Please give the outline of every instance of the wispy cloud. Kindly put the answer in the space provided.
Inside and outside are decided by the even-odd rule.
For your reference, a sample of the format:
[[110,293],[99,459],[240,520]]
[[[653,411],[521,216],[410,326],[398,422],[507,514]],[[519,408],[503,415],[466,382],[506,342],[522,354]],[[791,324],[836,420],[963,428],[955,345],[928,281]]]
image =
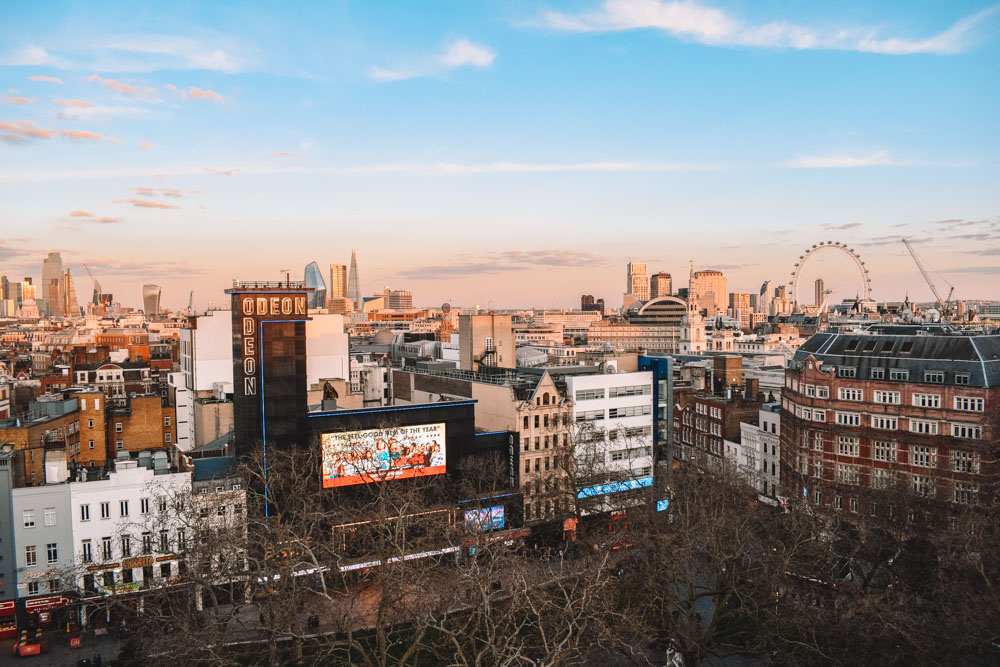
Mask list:
[[[15,50],[5,55],[0,55],[0,66],[47,66],[59,68],[66,66],[67,62],[63,59],[53,55],[44,49],[34,45],[30,45]],[[36,80],[49,80],[47,79],[33,79]]]
[[56,98],[52,100],[55,104],[62,106],[78,108],[83,108],[94,107],[95,103],[89,101],[73,99]]
[[557,249],[543,249],[541,250],[513,250],[488,253],[478,257],[468,257],[446,265],[434,265],[418,267],[401,271],[397,275],[402,278],[417,280],[428,280],[519,271],[536,270],[540,267],[594,267],[606,263],[606,257],[585,252]]
[[103,87],[129,97],[134,97],[146,100],[153,100],[158,98],[159,94],[155,88],[148,86],[139,86],[126,83],[110,78],[103,78],[97,74],[93,74],[86,78],[87,81],[100,83]]
[[964,266],[941,269],[940,271],[945,273],[974,274],[983,274],[992,275],[1000,277],[1000,266],[993,265],[995,266]]
[[140,149],[149,150],[155,148],[155,145],[151,142],[143,140],[138,142],[138,146]]
[[34,98],[30,98],[17,96],[9,96],[7,97],[0,98],[0,102],[7,104],[24,105],[28,104],[32,104],[36,101]]
[[433,56],[421,58],[406,66],[392,68],[372,65],[368,73],[369,77],[377,81],[387,82],[432,76],[440,76],[449,71],[462,67],[486,68],[492,65],[496,57],[496,53],[490,47],[474,43],[466,39],[459,39],[446,45],[443,51]]
[[820,226],[826,230],[846,230],[861,227],[863,223],[848,223],[837,225],[831,223],[827,223]]
[[[81,210],[75,210],[68,214],[69,218],[74,218],[73,222],[80,222],[101,224],[105,224],[121,222],[124,219],[120,217],[99,217],[89,212]],[[71,220],[64,220],[64,222],[68,222]]]
[[179,209],[181,206],[172,205],[161,202],[141,199],[137,198],[128,198],[123,200],[114,200],[113,203],[120,204],[130,204],[135,207],[157,209]]
[[48,82],[62,85],[63,83],[62,79],[55,77],[44,75],[33,75],[28,77],[29,80],[41,82]]
[[135,187],[126,188],[126,190],[134,192],[140,196],[145,197],[158,197],[181,198],[188,194],[201,194],[196,190],[185,190],[174,188],[159,188],[153,187],[139,186]]
[[92,257],[84,260],[87,265],[96,273],[100,275],[153,278],[158,277],[175,278],[179,275],[206,273],[203,268],[176,261],[168,260],[135,261],[104,257]]
[[782,166],[794,168],[847,168],[881,166],[900,166],[904,163],[891,159],[886,152],[881,151],[867,155],[851,155],[843,154],[824,156],[802,157],[786,162]]
[[296,152],[273,152],[268,155],[271,157],[287,158],[296,157],[300,157],[301,154]]
[[1000,256],[1000,247],[993,247],[991,248],[987,248],[972,250],[964,251],[968,254],[978,255],[983,256]]
[[695,1],[674,2],[665,0],[606,0],[599,8],[575,14],[552,11],[544,13],[534,24],[557,30],[580,32],[605,32],[644,29],[658,29],[676,38],[712,46],[805,50],[840,50],[897,55],[925,53],[943,55],[965,51],[980,38],[980,27],[998,10],[997,5],[961,19],[946,30],[930,37],[905,37],[886,35],[882,29],[871,26],[801,25],[781,20],[762,23],[750,22],[723,10],[707,6]]
[[67,214],[71,217],[94,217],[94,214],[86,211],[80,210],[75,210]]
[[17,120],[9,122],[0,122],[0,140],[9,143],[27,143],[39,139],[45,140],[60,137],[75,141],[79,140],[96,141],[108,141],[121,144],[121,139],[88,131],[72,130],[58,128],[54,129],[43,128],[30,121],[24,120]]
[[193,99],[207,100],[222,103],[225,101],[222,95],[212,90],[198,88],[194,86],[190,86],[186,91],[172,84],[163,84],[165,88],[177,94],[180,98],[185,100],[190,98]]
[[715,171],[725,169],[726,165],[685,163],[649,162],[606,162],[547,163],[503,162],[471,163],[379,163],[355,165],[325,165],[303,166],[274,163],[227,169],[195,166],[178,166],[155,168],[64,170],[0,170],[0,182],[30,182],[108,179],[123,177],[214,175],[230,176],[239,173],[249,175],[297,174],[358,175],[394,174],[433,177],[453,177],[495,174],[543,174],[547,173],[612,174],[677,172],[684,173]]

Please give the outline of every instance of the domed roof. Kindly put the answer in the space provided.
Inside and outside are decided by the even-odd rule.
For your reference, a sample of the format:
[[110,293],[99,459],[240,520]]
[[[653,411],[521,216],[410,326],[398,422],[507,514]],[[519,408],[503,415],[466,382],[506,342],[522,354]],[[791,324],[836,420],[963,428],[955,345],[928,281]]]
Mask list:
[[392,343],[395,339],[395,335],[390,329],[381,329],[373,335],[372,344],[383,345],[387,345]]

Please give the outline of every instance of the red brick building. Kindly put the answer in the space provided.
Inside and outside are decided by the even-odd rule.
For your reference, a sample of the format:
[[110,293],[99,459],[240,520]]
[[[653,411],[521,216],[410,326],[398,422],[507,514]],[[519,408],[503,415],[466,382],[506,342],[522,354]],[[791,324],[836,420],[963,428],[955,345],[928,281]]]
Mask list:
[[683,460],[723,460],[726,454],[724,441],[739,442],[741,435],[740,421],[755,421],[765,398],[759,393],[757,379],[747,380],[745,386],[725,388],[720,395],[680,387],[675,393],[674,408],[674,445],[676,458]]
[[867,489],[903,489],[919,497],[963,505],[992,505],[997,465],[987,428],[987,416],[1000,408],[1000,336],[962,334],[916,327],[876,326],[862,333],[817,333],[798,350],[786,373],[782,401],[781,438],[781,484],[786,494],[806,498],[813,504],[875,515],[891,513],[891,507],[878,507],[865,495]]

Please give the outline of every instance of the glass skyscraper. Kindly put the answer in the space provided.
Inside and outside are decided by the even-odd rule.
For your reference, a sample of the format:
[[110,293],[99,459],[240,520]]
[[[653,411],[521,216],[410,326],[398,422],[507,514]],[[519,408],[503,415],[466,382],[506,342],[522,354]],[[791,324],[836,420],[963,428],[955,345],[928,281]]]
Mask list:
[[326,286],[322,272],[319,267],[318,263],[314,261],[307,265],[304,270],[305,287],[315,290],[310,293],[308,298],[309,308],[326,308]]

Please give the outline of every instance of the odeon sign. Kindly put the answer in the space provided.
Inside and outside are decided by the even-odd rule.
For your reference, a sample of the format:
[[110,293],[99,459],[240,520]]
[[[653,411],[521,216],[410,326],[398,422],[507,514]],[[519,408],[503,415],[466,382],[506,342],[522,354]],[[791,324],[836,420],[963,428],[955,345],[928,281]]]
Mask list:
[[242,327],[242,362],[244,377],[244,395],[248,396],[257,395],[258,387],[257,378],[258,360],[257,338],[260,322],[263,318],[294,319],[307,316],[307,297],[303,295],[275,296],[259,296],[247,295],[241,297]]

